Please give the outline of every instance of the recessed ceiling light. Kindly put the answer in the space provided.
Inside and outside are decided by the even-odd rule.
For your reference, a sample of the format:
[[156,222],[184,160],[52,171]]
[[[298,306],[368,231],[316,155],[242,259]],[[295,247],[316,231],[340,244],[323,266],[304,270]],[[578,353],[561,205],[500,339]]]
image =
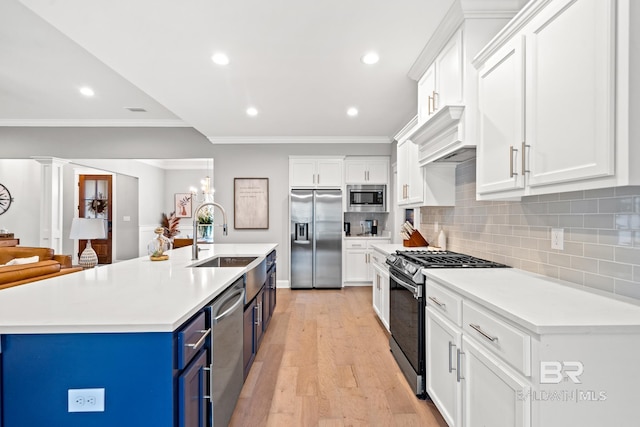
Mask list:
[[94,96],[95,94],[93,90],[89,87],[83,87],[81,88],[80,89],[80,93],[85,96],[90,97]]
[[371,52],[367,53],[361,57],[361,61],[365,64],[370,65],[376,64],[379,60],[379,55],[375,52]]
[[229,64],[229,59],[227,55],[223,53],[216,53],[211,58],[214,63],[218,65],[224,66]]
[[347,110],[347,115],[351,117],[354,117],[358,115],[358,109],[354,107],[352,107]]
[[246,114],[252,117],[257,116],[258,112],[258,110],[257,109],[253,107],[248,107],[246,111]]

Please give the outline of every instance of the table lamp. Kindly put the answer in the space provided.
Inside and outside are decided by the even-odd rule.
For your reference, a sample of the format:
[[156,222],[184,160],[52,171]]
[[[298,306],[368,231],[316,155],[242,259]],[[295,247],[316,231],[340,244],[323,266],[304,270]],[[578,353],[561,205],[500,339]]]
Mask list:
[[104,220],[100,219],[82,218],[73,218],[69,239],[86,239],[87,241],[86,247],[80,256],[79,263],[80,266],[86,269],[95,267],[99,261],[96,253],[91,246],[91,239],[100,239],[105,238],[105,229]]

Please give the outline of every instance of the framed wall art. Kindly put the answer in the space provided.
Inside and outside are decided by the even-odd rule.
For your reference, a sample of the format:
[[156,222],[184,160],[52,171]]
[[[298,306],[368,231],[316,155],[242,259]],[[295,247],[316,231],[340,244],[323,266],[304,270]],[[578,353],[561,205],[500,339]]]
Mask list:
[[192,193],[175,193],[175,213],[176,217],[181,218],[190,218],[192,215]]
[[268,178],[234,178],[234,229],[269,229],[269,195]]

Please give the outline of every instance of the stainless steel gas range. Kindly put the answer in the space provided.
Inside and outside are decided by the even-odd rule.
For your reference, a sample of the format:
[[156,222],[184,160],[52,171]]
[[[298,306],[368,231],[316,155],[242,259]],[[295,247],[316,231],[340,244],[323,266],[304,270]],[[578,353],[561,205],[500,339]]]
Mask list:
[[386,262],[389,266],[390,280],[390,348],[401,370],[418,397],[423,398],[428,397],[425,390],[425,374],[426,370],[425,361],[425,294],[424,290],[425,276],[422,272],[422,268],[493,268],[508,267],[505,265],[463,254],[448,251],[428,250],[407,250],[388,255]]

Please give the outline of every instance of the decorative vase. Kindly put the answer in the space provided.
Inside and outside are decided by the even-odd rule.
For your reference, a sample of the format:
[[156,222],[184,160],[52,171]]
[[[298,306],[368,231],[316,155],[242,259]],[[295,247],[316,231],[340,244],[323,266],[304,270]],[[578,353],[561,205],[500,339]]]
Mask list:
[[149,243],[147,248],[149,256],[152,261],[157,261],[166,260],[170,257],[164,253],[172,248],[172,243],[168,238],[164,236],[164,227],[159,227],[154,230],[156,236]]

